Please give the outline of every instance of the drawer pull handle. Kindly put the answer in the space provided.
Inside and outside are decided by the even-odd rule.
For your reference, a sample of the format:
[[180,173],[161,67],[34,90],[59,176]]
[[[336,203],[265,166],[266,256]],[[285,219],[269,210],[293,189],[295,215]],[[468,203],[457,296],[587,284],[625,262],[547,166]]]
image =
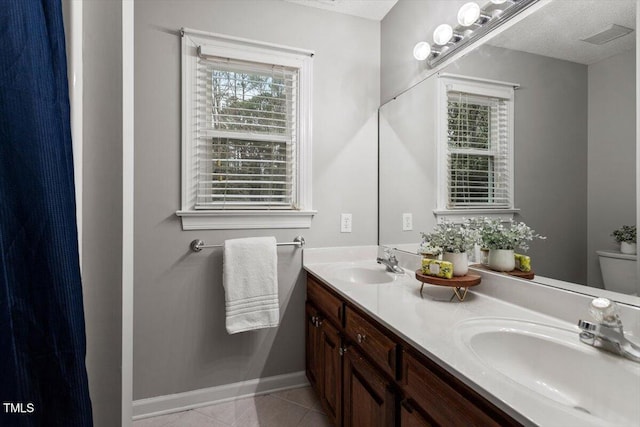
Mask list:
[[366,341],[366,335],[358,333],[356,336],[357,342],[361,344]]
[[317,328],[321,326],[323,322],[319,316],[312,316],[311,319],[311,323]]

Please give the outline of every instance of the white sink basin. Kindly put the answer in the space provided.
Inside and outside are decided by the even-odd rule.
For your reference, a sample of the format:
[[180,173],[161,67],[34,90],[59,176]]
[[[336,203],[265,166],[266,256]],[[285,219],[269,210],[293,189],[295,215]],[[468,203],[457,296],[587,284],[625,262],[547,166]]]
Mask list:
[[357,284],[380,284],[392,282],[396,280],[398,275],[394,273],[387,272],[384,266],[371,263],[373,264],[360,265],[340,266],[331,270],[330,275],[332,279]]
[[640,365],[581,343],[578,338],[578,327],[572,330],[512,319],[489,318],[468,320],[459,324],[456,330],[456,344],[466,351],[470,350],[474,358],[490,370],[507,378],[507,386],[517,387],[518,392],[524,390],[537,398],[542,397],[553,401],[554,405],[563,407],[565,412],[576,411],[602,420],[603,424],[640,425]]

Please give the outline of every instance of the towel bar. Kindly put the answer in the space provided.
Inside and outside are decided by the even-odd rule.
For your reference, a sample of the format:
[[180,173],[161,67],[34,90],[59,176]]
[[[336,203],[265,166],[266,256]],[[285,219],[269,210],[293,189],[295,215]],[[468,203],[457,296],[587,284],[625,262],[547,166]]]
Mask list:
[[[195,252],[199,252],[203,249],[208,248],[214,248],[223,247],[223,244],[211,245],[206,245],[203,240],[198,239],[194,239],[190,244],[191,250]],[[298,236],[293,239],[293,242],[277,243],[277,246],[290,246],[303,247],[305,244],[305,240],[303,236]]]

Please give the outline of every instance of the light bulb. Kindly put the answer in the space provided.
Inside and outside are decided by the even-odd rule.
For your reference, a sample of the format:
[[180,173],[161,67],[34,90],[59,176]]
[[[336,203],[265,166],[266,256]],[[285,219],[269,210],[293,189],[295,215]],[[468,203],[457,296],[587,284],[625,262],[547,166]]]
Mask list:
[[452,39],[453,35],[453,29],[450,25],[446,24],[439,25],[434,31],[433,37],[434,42],[439,45],[444,45],[448,43]]
[[496,4],[500,4],[505,3],[506,0],[489,0],[492,2],[490,3]]
[[459,9],[457,17],[460,25],[465,26],[470,26],[479,19],[480,15],[480,6],[474,2],[470,2],[465,4]]
[[424,60],[428,57],[431,52],[431,46],[426,42],[418,42],[415,46],[413,52],[414,58],[417,60]]

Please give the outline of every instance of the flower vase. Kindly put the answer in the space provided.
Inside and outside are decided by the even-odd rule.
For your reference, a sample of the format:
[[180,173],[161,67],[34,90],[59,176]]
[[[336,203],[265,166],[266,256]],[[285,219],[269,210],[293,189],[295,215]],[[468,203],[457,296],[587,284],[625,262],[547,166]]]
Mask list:
[[481,255],[480,256],[480,261],[481,265],[487,266],[488,265],[488,261],[489,255],[490,250],[486,248],[481,248],[480,251]]
[[443,261],[450,261],[453,265],[453,276],[465,276],[468,271],[468,258],[466,252],[457,253],[449,252],[444,252],[442,257]]
[[637,244],[635,243],[625,242],[621,242],[620,251],[621,253],[626,254],[636,254],[637,252]]
[[503,272],[512,271],[515,269],[515,265],[514,250],[496,249],[491,249],[489,252],[488,263],[488,267],[493,270]]

